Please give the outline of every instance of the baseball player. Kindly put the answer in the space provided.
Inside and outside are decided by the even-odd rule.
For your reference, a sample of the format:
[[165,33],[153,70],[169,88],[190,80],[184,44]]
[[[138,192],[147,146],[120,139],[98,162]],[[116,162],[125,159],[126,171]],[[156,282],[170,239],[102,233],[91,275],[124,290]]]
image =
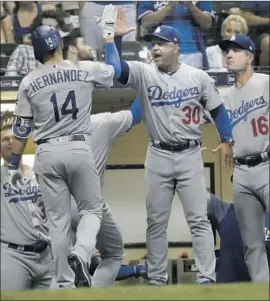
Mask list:
[[[101,258],[96,256],[92,257],[90,269],[90,275],[93,275],[92,282],[92,287],[103,287],[112,284],[115,280],[116,274],[118,279],[123,279],[129,277],[138,276],[145,266],[138,265],[137,267],[121,266],[120,271],[119,270],[124,255],[123,248],[123,242],[120,230],[117,225],[111,212],[105,201],[102,210],[103,217],[100,229],[97,239],[97,246],[99,250]],[[91,146],[99,177],[101,181],[101,186],[103,189],[104,174],[106,162],[108,157],[109,147],[114,139],[122,135],[135,125],[141,121],[141,113],[138,99],[136,98],[131,106],[130,110],[125,110],[115,113],[102,113],[91,116],[92,127]],[[64,44],[63,53],[63,58],[70,63],[79,67],[88,64],[94,59],[90,48],[86,44],[78,29],[74,29],[68,36],[63,39]],[[72,233],[74,237],[79,220],[76,203],[72,200]]]
[[45,289],[50,287],[54,269],[50,245],[50,241],[48,236],[47,219],[39,187],[34,174],[30,167],[20,162],[20,169],[32,180],[20,189],[13,189],[8,182],[8,168],[11,156],[13,114],[10,112],[5,112],[1,124],[1,156],[4,160],[4,164],[1,168],[1,290]]
[[[230,121],[217,90],[212,80],[205,72],[178,62],[179,42],[179,33],[170,26],[160,26],[146,39],[152,43],[151,53],[154,64],[121,61],[122,69],[121,75],[118,80],[123,84],[129,84],[134,87],[141,102],[142,114],[148,132],[149,142],[145,165],[147,221],[147,233],[148,275],[151,285],[165,285],[167,281],[167,260],[168,248],[166,231],[170,214],[172,200],[176,190],[181,200],[187,221],[191,232],[194,250],[194,257],[199,271],[197,283],[209,283],[215,281],[215,259],[213,235],[207,215],[207,196],[200,145],[202,134],[200,126],[204,108],[209,111],[216,125],[222,142],[215,151],[221,151],[225,166],[230,166],[232,155],[231,143],[232,141]],[[121,37],[127,32],[123,14],[117,24],[116,34]],[[117,42],[120,53],[121,40],[118,36]]]
[[253,41],[247,36],[238,34],[233,36],[230,40],[224,40],[219,45],[221,49],[227,53],[228,70],[233,71],[236,77],[236,83],[228,90],[228,94],[225,97],[225,102],[231,119],[233,136],[235,142],[234,149],[234,159],[235,165],[233,175],[233,202],[245,249],[245,259],[251,279],[257,282],[269,282],[269,270],[264,241],[264,224],[265,212],[269,210],[269,160],[270,156],[269,141],[269,75],[254,72],[253,63],[255,52],[255,46]]
[[[138,98],[136,98],[133,103],[130,110],[125,110],[115,113],[104,113],[93,115],[91,116],[92,124],[91,146],[93,151],[93,156],[101,183],[101,188],[103,189],[105,167],[109,151],[109,147],[114,140],[128,131],[135,125],[141,121],[141,116],[139,102]],[[107,286],[112,283],[115,279],[121,264],[121,260],[117,260],[118,265],[117,270],[114,264],[115,269],[106,270],[107,274],[105,276],[103,271],[102,273],[103,266],[109,266],[112,261],[112,255],[109,259],[108,255],[113,251],[110,251],[118,248],[118,254],[122,249],[122,240],[117,239],[117,235],[111,235],[111,229],[114,223],[115,224],[113,216],[107,204],[104,202],[103,215],[106,215],[105,222],[102,221],[100,230],[97,237],[97,244],[96,246],[101,255],[102,261],[99,265],[92,279],[93,287]],[[122,252],[118,257],[122,259]],[[111,273],[116,270],[116,273]],[[117,227],[119,233],[121,232]]]
[[[108,157],[110,144],[118,137],[121,136],[131,129],[132,127],[141,122],[141,114],[139,100],[137,97],[133,103],[130,109],[114,113],[104,113],[91,115],[92,125],[91,145],[99,176],[101,180],[101,186],[103,190],[105,168]],[[107,269],[105,275],[104,273],[100,274],[99,272],[106,261],[106,256],[109,251],[116,248],[117,246],[122,245],[114,237],[107,246],[104,245],[104,241],[102,228],[103,228],[101,223],[101,229],[97,238],[97,249],[99,250],[100,256],[96,256],[92,257],[89,273],[93,275],[92,282],[92,287],[102,287],[107,286],[115,280],[117,281],[140,276],[147,278],[147,265],[137,265],[133,266],[125,265],[119,265],[116,278],[112,274],[112,269]],[[72,223],[73,231],[76,232],[78,220],[77,210],[76,206],[73,206]],[[110,212],[108,205],[106,211]]]
[[[233,203],[227,203],[216,198],[213,194],[209,194],[208,201],[208,217],[214,229],[218,231],[220,238],[220,248],[217,263],[217,282],[236,282],[251,281],[250,277],[244,258],[244,247],[235,212]],[[265,242],[267,249],[268,263],[270,259],[270,247],[269,224],[269,213],[265,217]]]
[[[21,82],[18,94],[18,99],[15,110],[16,119],[13,126],[14,138],[12,144],[12,153],[9,168],[9,177],[12,187],[20,186],[24,178],[19,168],[19,163],[33,125],[33,139],[36,144],[35,169],[44,199],[56,269],[56,281],[58,286],[65,288],[77,286],[91,286],[91,280],[88,271],[91,253],[96,245],[96,237],[101,223],[103,201],[99,179],[95,165],[90,144],[91,122],[89,116],[91,109],[91,95],[95,82],[110,88],[112,81],[118,77],[120,73],[119,57],[116,51],[113,41],[117,11],[114,6],[109,5],[104,8],[103,32],[107,53],[106,60],[107,64],[94,63],[86,69],[80,69],[63,61],[62,46],[62,40],[57,29],[50,26],[40,26],[32,34],[32,42],[36,59],[40,60],[44,65],[28,74]],[[81,218],[77,231],[77,238],[75,246],[71,249],[70,227],[71,223],[70,193],[75,197]]]
[[[141,121],[141,112],[138,98],[136,98],[131,106],[130,110],[124,110],[114,113],[105,112],[105,113],[95,114],[91,116],[92,126],[91,145],[99,176],[101,180],[101,186],[103,191],[104,177],[105,169],[111,143],[118,137],[124,134]],[[106,258],[108,253],[119,245],[119,241],[116,240],[116,237],[108,237],[107,241],[110,241],[106,246],[104,243],[104,233],[106,236],[106,231],[103,231],[103,227],[101,223],[101,228],[97,238],[97,248],[99,251],[101,258],[95,256],[93,259],[93,265],[91,262],[90,270],[90,274],[93,274],[92,283],[93,287],[101,287],[109,285],[115,280],[121,280],[141,275],[146,276],[146,265],[127,266],[123,265],[120,267],[121,262],[118,267],[117,274],[112,275],[112,269],[106,270],[106,274],[102,273],[99,273],[106,262]],[[78,220],[78,218],[76,206],[73,206],[72,225],[74,232],[76,231]],[[106,208],[105,212],[110,212],[110,210],[106,204]],[[111,218],[113,221],[113,217],[111,214]]]

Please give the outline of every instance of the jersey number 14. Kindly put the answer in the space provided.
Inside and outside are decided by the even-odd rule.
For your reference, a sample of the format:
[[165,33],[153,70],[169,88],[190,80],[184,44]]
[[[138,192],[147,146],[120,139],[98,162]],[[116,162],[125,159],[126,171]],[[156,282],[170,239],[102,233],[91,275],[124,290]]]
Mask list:
[[[73,90],[69,91],[65,100],[61,108],[59,113],[59,108],[57,102],[56,94],[54,93],[51,98],[50,101],[52,103],[54,112],[55,121],[58,122],[60,121],[60,113],[61,111],[61,115],[65,115],[72,114],[72,119],[76,121],[77,117],[78,110],[76,102],[75,92],[76,91]],[[67,108],[70,107],[72,108]]]

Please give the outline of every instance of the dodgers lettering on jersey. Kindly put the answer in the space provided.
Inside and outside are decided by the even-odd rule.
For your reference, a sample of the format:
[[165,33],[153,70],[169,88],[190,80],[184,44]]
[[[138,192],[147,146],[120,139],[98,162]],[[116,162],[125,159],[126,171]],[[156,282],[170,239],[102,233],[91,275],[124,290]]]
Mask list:
[[130,110],[124,110],[119,112],[113,113],[105,113],[95,114],[91,116],[93,129],[91,137],[91,147],[93,152],[94,158],[99,176],[101,181],[101,186],[103,187],[104,180],[104,176],[105,168],[108,157],[109,151],[109,147],[113,140],[120,136],[124,134],[131,128],[132,124],[132,115]]
[[92,106],[92,92],[96,83],[100,84],[108,88],[112,85],[113,81],[114,71],[113,67],[102,63],[92,62],[87,62],[83,68],[80,64],[80,68],[67,61],[62,61],[56,65],[44,65],[36,69],[27,75],[22,81],[20,85],[14,114],[18,116],[33,118],[33,138],[35,142],[41,139],[52,138],[74,134],[91,134],[91,120],[89,116]]
[[161,87],[157,86],[150,86],[148,89],[149,100],[152,101],[152,106],[157,106],[155,107],[162,106],[170,104],[168,105],[175,105],[175,107],[180,107],[181,101],[187,101],[193,99],[198,96],[199,96],[200,92],[199,93],[198,87],[194,87],[186,89],[182,89],[178,90],[174,86],[173,91],[170,92],[166,91],[164,92]]
[[158,140],[169,143],[178,143],[182,140],[188,139],[201,140],[202,134],[201,125],[203,121],[204,109],[210,111],[222,104],[222,100],[215,86],[213,81],[206,72],[189,66],[182,63],[178,71],[171,75],[159,71],[157,67],[153,64],[151,65],[139,62],[128,62],[130,69],[129,83],[135,87],[138,96],[141,101],[142,113],[150,139]]
[[12,189],[8,181],[8,168],[1,166],[1,241],[25,245],[35,243],[38,239],[49,240],[46,214],[39,186],[35,179],[34,174],[30,168],[27,172],[27,176],[32,180],[21,189],[17,190]]
[[232,131],[235,142],[234,149],[234,156],[238,157],[250,155],[263,152],[266,150],[269,144],[269,76],[265,74],[254,73],[247,83],[240,89],[233,86],[228,90],[228,94],[226,95],[224,104],[226,107],[229,114],[233,129]]

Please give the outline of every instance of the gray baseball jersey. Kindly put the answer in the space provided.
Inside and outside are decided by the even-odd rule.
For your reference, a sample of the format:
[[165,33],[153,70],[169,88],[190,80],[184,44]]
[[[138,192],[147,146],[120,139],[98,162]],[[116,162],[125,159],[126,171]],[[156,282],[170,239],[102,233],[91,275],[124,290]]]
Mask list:
[[101,185],[103,188],[104,178],[104,173],[109,152],[109,147],[113,140],[127,132],[131,128],[132,124],[132,112],[128,110],[124,110],[119,112],[113,113],[104,113],[96,114],[91,116],[92,122],[92,126],[91,145],[93,152],[94,158],[99,176],[101,181]]
[[44,205],[42,201],[40,188],[36,181],[33,171],[29,168],[27,171],[26,175],[31,180],[24,188],[17,191],[12,189],[8,181],[8,168],[4,166],[1,166],[1,241],[23,245],[27,245],[35,243],[39,239],[49,241],[48,232],[48,228],[46,224],[47,221],[45,211]]
[[210,76],[204,71],[189,66],[182,63],[180,69],[176,72],[170,75],[159,71],[154,64],[147,64],[139,62],[128,62],[130,69],[130,74],[128,83],[134,85],[142,104],[142,111],[147,130],[151,139],[162,141],[169,143],[176,143],[184,139],[189,139],[200,140],[202,136],[201,124],[203,119],[203,110],[205,109],[209,111],[215,109],[223,102]]
[[[165,151],[158,148],[149,143],[145,164],[146,198],[147,220],[148,225],[146,231],[148,262],[148,275],[151,284],[160,285],[165,285],[168,279],[167,268],[168,261],[167,235],[166,231],[170,215],[173,196],[177,192],[182,203],[184,212],[191,231],[196,264],[199,270],[197,277],[198,282],[215,281],[215,260],[213,235],[210,223],[207,217],[207,198],[201,151],[199,147],[192,147],[181,152]],[[176,144],[184,140],[201,140],[202,134],[201,124],[203,123],[204,110],[210,111],[222,104],[222,100],[212,80],[204,71],[182,64],[177,72],[170,74],[159,71],[155,64],[151,65],[139,62],[128,62],[130,71],[128,83],[135,87],[138,96],[141,102],[141,110],[150,140],[162,141],[168,144]]]
[[89,117],[92,105],[92,92],[96,82],[106,87],[110,87],[113,82],[114,71],[113,67],[102,63],[93,62],[87,65],[85,69],[77,67],[66,61],[62,61],[55,65],[44,65],[36,69],[27,75],[21,82],[18,93],[18,98],[15,109],[15,115],[26,117],[34,117],[33,134],[33,138],[35,142],[41,139],[52,138],[74,134],[91,134],[91,120]]
[[[269,162],[265,162],[252,167],[235,164],[233,176],[233,198],[235,211],[245,249],[245,259],[252,281],[269,283],[269,271],[266,251],[264,246],[265,232],[264,226],[265,214],[265,210],[269,209]],[[231,118],[233,130],[232,131],[235,142],[234,149],[234,157],[240,157],[265,152],[269,144],[269,75],[254,73],[245,85],[239,89],[234,86],[231,87],[228,93],[225,97],[225,103]]]
[[234,156],[239,157],[264,152],[269,145],[269,75],[257,73],[254,73],[247,83],[240,89],[233,86],[229,89],[227,96],[226,94],[224,104],[228,110],[233,129],[233,136],[235,141],[234,150]]
[[[107,286],[113,283],[120,266],[123,253],[123,241],[120,230],[111,212],[106,203],[103,204],[102,211],[103,217],[101,223],[100,230],[97,239],[97,247],[104,258],[102,265],[99,266],[92,279],[92,286],[95,287]],[[132,113],[128,110],[115,113],[104,113],[93,115],[91,116],[92,124],[91,147],[93,151],[93,155],[101,183],[102,188],[103,186],[105,168],[110,146],[114,139],[122,135],[130,129],[132,125]],[[72,201],[72,227],[75,232],[79,221],[77,207],[73,199]]]

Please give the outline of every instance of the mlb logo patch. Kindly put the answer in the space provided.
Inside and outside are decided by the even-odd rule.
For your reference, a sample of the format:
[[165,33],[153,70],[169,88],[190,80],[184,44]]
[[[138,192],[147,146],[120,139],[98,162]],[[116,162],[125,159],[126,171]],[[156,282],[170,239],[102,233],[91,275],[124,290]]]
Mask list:
[[104,74],[110,74],[111,72],[111,66],[110,65],[102,64],[101,62],[100,67],[100,71]]
[[233,41],[236,39],[235,35],[233,35],[230,40]]

